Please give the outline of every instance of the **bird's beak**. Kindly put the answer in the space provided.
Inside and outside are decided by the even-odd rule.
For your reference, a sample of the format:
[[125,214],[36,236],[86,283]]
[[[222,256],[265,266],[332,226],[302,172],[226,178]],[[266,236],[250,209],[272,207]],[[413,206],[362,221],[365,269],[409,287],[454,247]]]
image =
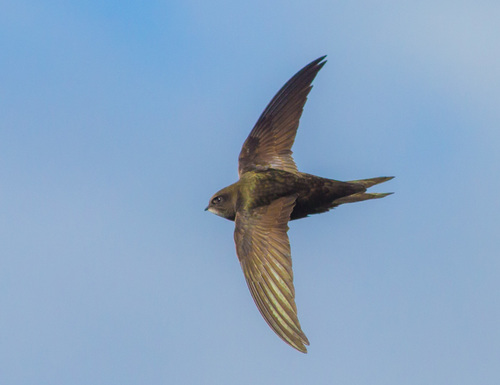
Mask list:
[[209,207],[207,206],[204,210],[204,211],[208,211]]

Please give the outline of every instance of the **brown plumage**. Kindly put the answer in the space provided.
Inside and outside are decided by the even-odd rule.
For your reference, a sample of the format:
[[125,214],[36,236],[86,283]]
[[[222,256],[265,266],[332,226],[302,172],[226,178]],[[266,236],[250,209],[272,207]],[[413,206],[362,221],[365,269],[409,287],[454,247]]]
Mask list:
[[297,315],[289,239],[287,234],[288,221],[327,211],[341,204],[385,197],[390,193],[367,193],[365,189],[393,178],[383,177],[343,182],[299,172],[293,159],[291,150],[296,134],[300,117],[314,78],[326,62],[323,56],[307,65],[289,80],[269,103],[246,140],[239,155],[239,180],[213,195],[206,210],[235,222],[234,238],[238,257],[250,292],[260,312],[268,324],[280,338],[299,351],[306,353],[309,342],[301,328]]

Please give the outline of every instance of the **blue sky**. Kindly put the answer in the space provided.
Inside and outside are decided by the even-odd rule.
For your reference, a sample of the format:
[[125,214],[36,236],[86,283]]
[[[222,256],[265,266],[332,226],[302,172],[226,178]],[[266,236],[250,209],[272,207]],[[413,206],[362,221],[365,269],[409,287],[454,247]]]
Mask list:
[[[500,384],[500,261],[499,257],[500,85],[500,4],[486,1],[357,2],[329,1],[268,2],[200,1],[16,1],[0,2],[0,275],[0,383],[5,384],[427,384]],[[325,53],[329,61],[315,79],[293,150],[300,170],[340,180],[392,175],[397,178],[375,189],[396,194],[382,200],[346,205],[326,214],[292,222],[290,232],[299,318],[311,344],[307,356],[297,352],[278,339],[262,319],[250,297],[235,254],[232,223],[203,211],[212,193],[237,179],[237,156],[248,133],[273,94],[301,67]]]

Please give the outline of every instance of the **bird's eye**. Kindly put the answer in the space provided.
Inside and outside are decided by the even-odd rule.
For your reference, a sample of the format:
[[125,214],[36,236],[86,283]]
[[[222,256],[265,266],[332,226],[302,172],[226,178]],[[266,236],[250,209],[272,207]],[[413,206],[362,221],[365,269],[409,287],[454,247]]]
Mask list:
[[214,204],[214,205],[219,203],[223,200],[221,196],[218,196],[212,199],[212,204]]

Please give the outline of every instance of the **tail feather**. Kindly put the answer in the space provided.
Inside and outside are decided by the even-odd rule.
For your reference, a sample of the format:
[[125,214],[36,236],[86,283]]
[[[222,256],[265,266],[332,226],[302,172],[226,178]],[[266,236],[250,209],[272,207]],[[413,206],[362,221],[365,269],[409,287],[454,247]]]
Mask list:
[[[394,194],[392,192],[388,193],[375,193],[360,192],[334,200],[331,207],[337,206],[341,204],[357,202],[373,199],[379,199],[389,195]],[[381,183],[385,182],[394,178],[395,177],[378,177],[369,179],[357,180],[349,181],[348,183],[358,184],[362,186],[366,189],[375,185]]]
[[383,198],[384,197],[393,194],[392,192],[390,193],[356,193],[342,198],[336,199],[336,200],[332,202],[335,206],[341,204],[358,202],[366,200]]
[[361,184],[363,187],[368,188],[373,186],[390,180],[394,178],[393,176],[389,177],[379,177],[367,179],[349,181],[349,183],[352,183]]

